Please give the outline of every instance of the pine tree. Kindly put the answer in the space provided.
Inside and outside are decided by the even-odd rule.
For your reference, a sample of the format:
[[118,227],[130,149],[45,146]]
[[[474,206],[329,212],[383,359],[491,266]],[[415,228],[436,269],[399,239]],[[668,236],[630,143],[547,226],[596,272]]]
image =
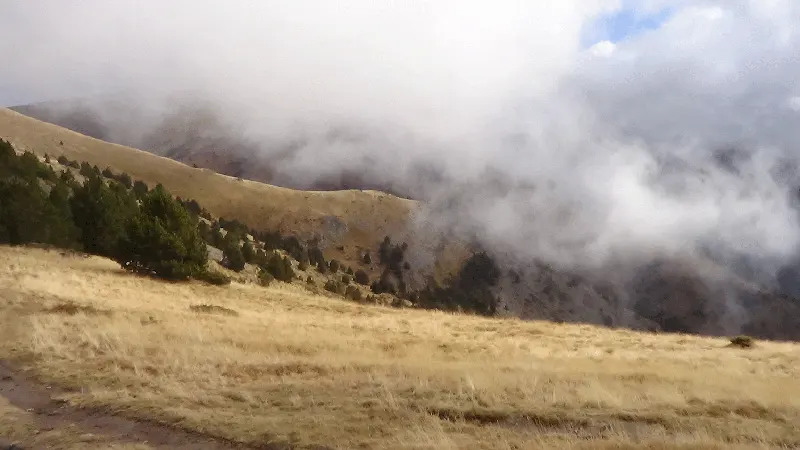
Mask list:
[[334,273],[338,272],[338,271],[340,267],[340,263],[335,259],[334,259],[330,261],[329,266],[330,270]]
[[149,191],[147,184],[137,179],[133,184],[132,190],[135,197],[139,199],[143,198]]
[[69,190],[73,192],[80,188],[80,184],[76,181],[74,176],[72,172],[67,170],[68,171],[63,171],[59,177],[58,182],[64,184]]
[[269,260],[267,253],[263,250],[259,249],[256,253],[255,256],[254,263],[259,266],[262,267],[267,265]]
[[[10,143],[0,138],[0,242],[15,245],[30,243],[40,243],[72,248],[76,246],[76,231],[70,215],[68,205],[69,187],[66,181],[59,178],[49,166],[40,162],[36,156],[28,152],[17,155]],[[45,193],[43,180],[50,185],[50,194]]]
[[322,251],[316,246],[312,246],[308,252],[309,260],[310,264],[315,266],[319,268],[322,273],[322,267],[327,265]]
[[304,249],[300,252],[299,256],[301,256],[297,259],[299,264],[300,270],[306,270],[308,267],[310,262],[309,253],[306,249]]
[[0,138],[0,176],[4,177],[8,176],[8,170],[16,164],[16,154],[14,149],[11,143]]
[[0,178],[16,177],[26,180],[33,180],[37,178],[51,182],[56,181],[57,176],[50,166],[42,163],[39,160],[33,153],[27,152],[17,155],[12,145],[8,142],[0,139]]
[[124,172],[116,176],[117,181],[123,185],[126,189],[131,189],[132,187],[132,180],[129,174],[128,174]]
[[212,227],[211,236],[211,245],[221,249],[224,245],[225,241],[225,237],[222,233],[220,228],[218,224],[214,224],[216,225]]
[[227,267],[232,270],[238,272],[242,271],[245,267],[246,260],[242,250],[239,244],[239,238],[232,233],[227,233],[223,248],[224,261]]
[[115,256],[120,239],[124,236],[126,224],[136,211],[136,202],[125,190],[109,188],[101,177],[91,175],[84,183],[82,187],[76,190],[70,202],[72,215],[77,226],[80,230],[80,241],[84,249],[90,253],[111,257]]
[[369,275],[363,270],[359,270],[355,272],[354,279],[358,284],[365,285],[365,286],[370,284]]
[[391,243],[391,239],[387,236],[385,236],[383,241],[381,242],[378,253],[379,257],[379,264],[383,265],[387,264],[389,259],[389,254],[392,247]]
[[249,240],[245,240],[241,247],[241,251],[246,262],[249,263],[254,263],[256,255],[255,254],[255,250],[252,244]]
[[211,230],[208,224],[203,221],[198,221],[198,231],[201,237],[207,244],[211,245],[213,241],[212,240],[212,235]]
[[84,161],[80,164],[80,168],[79,173],[83,176],[88,178],[101,175],[100,170],[95,167],[91,166],[89,163]]
[[53,220],[51,209],[47,198],[36,180],[5,179],[0,181],[0,242],[12,245],[20,245],[30,243],[49,243],[50,239],[49,221]]
[[69,201],[70,191],[67,184],[59,180],[51,189],[48,199],[52,210],[52,218],[49,225],[52,231],[50,238],[50,243],[62,248],[80,248],[79,240],[80,232],[74,221],[71,210]]
[[302,271],[304,271],[308,270],[309,267],[308,262],[304,261],[299,261],[298,265],[298,269]]
[[128,223],[125,236],[120,242],[118,255],[116,259],[124,268],[139,273],[150,273],[165,279],[183,280],[191,276],[197,276],[205,271],[208,256],[205,244],[200,237],[197,227],[186,210],[160,185],[143,197],[141,207]]
[[306,258],[308,257],[307,252],[300,242],[299,239],[294,236],[290,236],[282,240],[281,247],[290,256],[298,261],[302,259],[304,254]]
[[273,253],[264,269],[266,271],[279,281],[290,282],[296,277],[290,261],[289,258],[283,257],[276,253]]

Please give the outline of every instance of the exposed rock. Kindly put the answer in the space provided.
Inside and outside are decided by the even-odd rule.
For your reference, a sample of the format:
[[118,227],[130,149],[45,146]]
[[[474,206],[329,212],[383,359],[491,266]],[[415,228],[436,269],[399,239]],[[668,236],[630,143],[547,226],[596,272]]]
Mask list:
[[212,260],[217,262],[220,263],[222,262],[224,258],[224,254],[222,250],[218,249],[215,247],[208,245],[206,245],[208,252],[208,256],[209,260]]
[[328,238],[329,240],[336,241],[340,240],[348,231],[348,226],[339,218],[335,216],[326,216],[322,218],[322,234]]

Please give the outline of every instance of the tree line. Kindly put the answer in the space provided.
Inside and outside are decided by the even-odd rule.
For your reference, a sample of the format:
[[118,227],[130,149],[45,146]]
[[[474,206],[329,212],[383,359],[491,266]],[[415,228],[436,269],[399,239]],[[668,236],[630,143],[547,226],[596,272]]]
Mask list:
[[[47,162],[43,163],[32,153],[17,154],[10,142],[0,139],[0,244],[17,245],[36,243],[77,250],[110,258],[129,271],[171,280],[199,279],[216,284],[227,284],[231,280],[222,274],[208,271],[206,243],[223,251],[223,264],[231,270],[242,271],[247,263],[259,266],[259,279],[264,285],[276,280],[290,282],[297,277],[290,259],[298,261],[297,268],[302,271],[314,269],[330,278],[325,289],[354,298],[358,297],[351,281],[369,288],[375,294],[386,293],[405,298],[422,308],[466,311],[493,316],[498,302],[491,289],[498,284],[500,273],[493,259],[483,252],[474,254],[456,275],[442,287],[431,279],[424,288],[414,291],[407,287],[404,272],[411,269],[404,256],[409,246],[405,243],[395,244],[387,237],[378,245],[377,253],[381,276],[372,281],[366,271],[345,266],[335,259],[326,260],[316,240],[303,242],[295,236],[285,236],[278,232],[255,230],[236,220],[214,219],[198,202],[174,197],[160,184],[151,189],[142,181],[133,181],[129,175],[59,157],[59,164],[77,169],[85,181],[79,183],[69,170],[57,173]],[[367,251],[360,262],[370,266],[373,257]],[[258,250],[250,239],[264,244]]]
[[79,169],[85,180],[80,184],[69,170],[57,174],[49,164],[40,162],[34,154],[27,152],[18,155],[10,143],[0,138],[0,244],[21,245],[35,243],[83,251],[113,259],[127,270],[171,280],[185,280],[189,277],[214,281],[220,277],[207,272],[206,265],[208,258],[206,246],[189,211],[160,184],[151,190],[142,182],[133,183],[127,175],[115,176],[109,181],[102,175],[111,175],[110,170],[102,171],[85,163],[79,165],[62,157],[58,158],[65,164]]

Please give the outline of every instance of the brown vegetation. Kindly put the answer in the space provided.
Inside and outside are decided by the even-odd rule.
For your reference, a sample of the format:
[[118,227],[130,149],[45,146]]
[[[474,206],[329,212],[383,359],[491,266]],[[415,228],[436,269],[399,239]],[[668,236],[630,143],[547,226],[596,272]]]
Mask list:
[[[0,248],[0,347],[1,357],[26,364],[42,380],[74,389],[65,399],[72,405],[108,407],[134,417],[142,417],[255,445],[269,441],[328,445],[338,448],[446,449],[467,448],[593,448],[712,449],[797,447],[800,443],[800,347],[795,344],[763,341],[746,352],[728,347],[728,339],[612,330],[589,326],[493,319],[426,311],[368,306],[311,294],[299,284],[272,283],[267,289],[251,283],[217,287],[198,283],[169,284],[124,273],[112,262],[99,258],[70,258],[42,249]],[[68,302],[114,314],[54,314],[47,311]],[[235,310],[240,315],[196,314],[189,307],[202,303]]]
[[215,216],[237,219],[251,227],[263,230],[276,230],[309,238],[315,234],[326,233],[328,245],[326,257],[334,257],[346,263],[353,263],[361,259],[361,248],[371,248],[386,235],[404,230],[410,212],[416,208],[416,202],[375,191],[299,191],[251,181],[239,181],[235,178],[196,168],[140,150],[109,143],[76,133],[61,127],[40,121],[0,107],[0,136],[12,142],[17,149],[30,151],[40,156],[46,153],[55,158],[63,155],[71,159],[129,174],[132,178],[146,182],[151,188],[159,182],[174,195],[185,198],[194,198]]

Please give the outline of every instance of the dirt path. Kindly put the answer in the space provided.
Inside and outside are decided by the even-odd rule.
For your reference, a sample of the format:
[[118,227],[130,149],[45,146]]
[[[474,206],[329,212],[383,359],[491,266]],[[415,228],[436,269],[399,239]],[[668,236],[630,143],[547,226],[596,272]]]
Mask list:
[[[38,426],[43,430],[49,430],[60,427],[75,425],[84,432],[109,437],[124,443],[144,444],[155,449],[196,450],[220,450],[253,448],[274,449],[288,449],[290,446],[278,445],[251,447],[151,422],[129,419],[100,410],[75,408],[52,398],[65,391],[53,387],[45,386],[35,382],[23,372],[14,369],[12,365],[0,359],[0,396],[4,397],[13,405],[33,415]],[[0,436],[0,444],[4,443]]]

